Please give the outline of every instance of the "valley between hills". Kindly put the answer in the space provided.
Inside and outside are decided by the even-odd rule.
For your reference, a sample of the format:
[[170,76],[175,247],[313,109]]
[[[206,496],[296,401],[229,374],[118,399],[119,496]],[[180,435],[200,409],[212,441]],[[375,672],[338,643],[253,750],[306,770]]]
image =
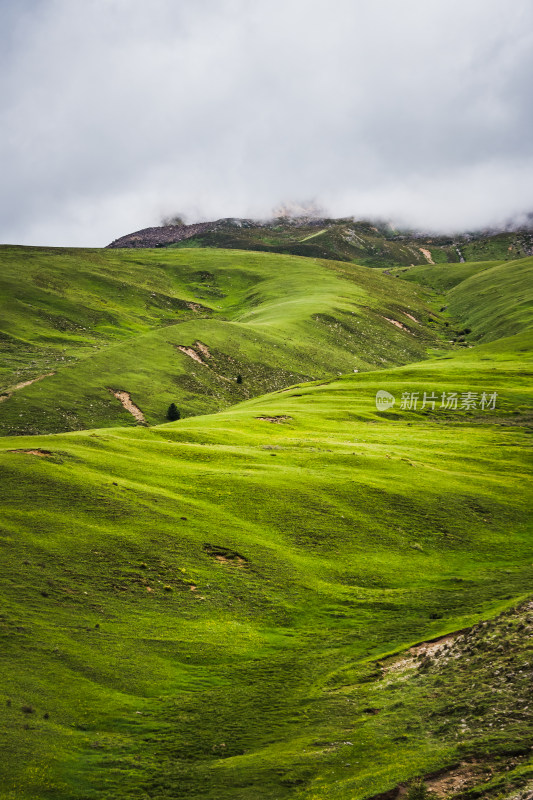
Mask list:
[[[2,298],[0,389],[2,707],[0,797],[6,800],[381,800],[432,798],[524,800],[533,793],[533,539],[531,527],[530,438],[532,420],[533,260],[524,231],[474,237],[452,244],[418,241],[420,258],[394,255],[406,242],[383,232],[381,260],[356,226],[351,233],[367,242],[359,263],[343,237],[347,223],[321,223],[321,230],[243,226],[198,231],[186,240],[88,249],[0,246]],[[395,402],[378,409],[376,393],[387,392]],[[166,419],[172,402],[182,418]]]

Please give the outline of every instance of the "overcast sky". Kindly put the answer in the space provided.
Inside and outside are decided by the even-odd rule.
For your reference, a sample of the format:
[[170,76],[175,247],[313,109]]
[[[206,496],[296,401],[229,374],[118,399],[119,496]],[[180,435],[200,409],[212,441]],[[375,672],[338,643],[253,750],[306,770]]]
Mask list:
[[229,216],[268,216],[279,203],[314,201],[332,215],[377,216],[432,229],[470,229],[533,210],[533,2],[527,0],[203,0],[0,0],[0,243],[101,246],[126,233],[158,223],[163,215],[182,213],[191,221]]

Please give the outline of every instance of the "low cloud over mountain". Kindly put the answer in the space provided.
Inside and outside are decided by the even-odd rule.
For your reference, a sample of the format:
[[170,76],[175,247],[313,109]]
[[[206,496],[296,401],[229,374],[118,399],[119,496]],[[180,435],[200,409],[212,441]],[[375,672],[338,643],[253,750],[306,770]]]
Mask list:
[[381,217],[427,229],[466,229],[503,221],[533,208],[533,155],[531,102],[533,7],[527,0],[506,4],[501,0],[449,0],[367,3],[360,0],[274,0],[267,4],[251,4],[245,0],[187,1],[95,0],[82,6],[62,0],[24,1],[0,10],[2,108],[0,154],[2,169],[1,241],[32,244],[103,245],[125,231],[158,224],[163,214],[184,213],[189,221],[231,216],[266,217],[282,203],[315,203],[332,216]]

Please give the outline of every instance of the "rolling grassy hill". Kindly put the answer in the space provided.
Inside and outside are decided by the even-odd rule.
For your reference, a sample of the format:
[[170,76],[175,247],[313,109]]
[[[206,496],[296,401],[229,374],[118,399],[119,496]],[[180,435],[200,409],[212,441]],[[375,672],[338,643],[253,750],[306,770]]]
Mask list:
[[[503,760],[528,752],[530,723],[488,731],[471,723],[467,735],[457,738],[465,711],[448,712],[448,735],[433,734],[422,677],[371,700],[366,695],[383,676],[382,657],[493,615],[531,592],[533,543],[526,521],[527,423],[531,383],[528,338],[518,337],[505,344],[505,354],[490,344],[443,360],[297,387],[246,402],[215,416],[198,417],[149,429],[114,429],[2,440],[3,502],[4,665],[8,758],[5,763],[5,798],[47,797],[366,798],[412,777],[455,764],[462,754],[495,753]],[[496,391],[499,397],[495,411],[375,411],[374,394],[383,387],[399,398],[403,392]],[[443,686],[438,703],[453,700],[453,686]]]
[[[53,409],[53,382],[72,372],[84,397],[107,381],[116,352],[122,389],[142,370],[133,398],[153,373],[155,388],[165,385],[158,355],[170,330],[180,331],[170,342],[191,347],[199,340],[217,359],[245,351],[238,367],[265,361],[264,343],[277,344],[283,357],[323,366],[319,380],[304,382],[287,373],[271,393],[251,397],[218,413],[150,427],[125,425],[44,435],[3,437],[0,442],[3,497],[1,506],[3,751],[2,800],[157,800],[326,800],[392,799],[419,775],[442,797],[512,798],[532,781],[530,688],[533,639],[531,502],[527,487],[530,459],[532,340],[526,292],[532,259],[470,271],[467,265],[429,267],[426,287],[350,265],[276,256],[193,250],[88,253],[97,267],[87,267],[86,252],[60,253],[68,286],[25,297],[10,321],[11,366],[25,363],[25,345],[40,369],[57,367],[57,375],[13,392],[0,411],[41,386],[41,406]],[[55,315],[87,321],[107,302],[115,319],[105,331],[94,320],[75,332],[33,326],[44,297]],[[145,306],[156,275],[161,296],[186,305],[177,311]],[[441,337],[470,321],[472,331],[446,350]],[[380,389],[396,397],[392,408],[377,411],[374,398]],[[108,295],[100,278],[107,270],[124,288]],[[369,335],[357,338],[348,315],[355,311]],[[63,368],[51,361],[65,346],[72,361]],[[462,631],[427,651],[417,644]],[[212,369],[179,352],[201,375]],[[447,280],[444,270],[462,269],[461,280]],[[356,357],[361,357],[361,373],[350,371]],[[78,259],[79,282],[69,259]],[[425,357],[438,344],[439,357]]]
[[448,264],[427,265],[408,268],[397,268],[392,271],[392,275],[430,287],[440,293],[445,293],[461,282],[478,273],[506,262],[494,260],[495,261],[486,261],[457,263],[452,266]]
[[312,380],[346,372],[402,364],[426,357],[426,349],[440,345],[445,329],[427,300],[428,291],[364,268],[311,259],[239,251],[185,250],[77,250],[0,247],[3,307],[0,346],[2,351],[0,431],[5,434],[49,432],[137,422],[110,391],[129,393],[149,424],[164,422],[169,403],[176,402],[183,416],[217,411],[243,399],[306,379]]
[[510,262],[492,262],[468,263],[446,267],[438,266],[395,272],[399,277],[436,289],[446,303],[446,309],[456,323],[466,324],[469,340],[475,342],[489,342],[518,333],[531,327],[533,304],[533,284],[531,279],[533,267],[533,257]]

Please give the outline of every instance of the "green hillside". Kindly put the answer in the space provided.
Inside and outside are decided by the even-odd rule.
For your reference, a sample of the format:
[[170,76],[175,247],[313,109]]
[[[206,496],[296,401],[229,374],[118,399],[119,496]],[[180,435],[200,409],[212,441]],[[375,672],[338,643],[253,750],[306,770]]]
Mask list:
[[[494,615],[531,593],[533,543],[527,521],[527,423],[531,400],[531,340],[524,336],[444,359],[294,388],[245,402],[225,412],[152,428],[116,429],[2,440],[3,499],[3,669],[6,716],[4,798],[324,798],[363,799],[472,756],[498,762],[507,782],[527,772],[532,717],[515,718],[528,685],[510,685],[493,700],[488,683],[479,690],[469,684],[466,665],[457,664],[448,682],[434,671],[416,673],[407,683],[386,680],[382,657]],[[402,393],[498,392],[495,410],[400,410]],[[487,697],[507,715],[494,731],[475,722]],[[392,392],[399,400],[392,412],[376,412],[374,397],[379,388]],[[455,695],[459,682],[466,712]]]
[[510,262],[493,262],[467,263],[453,266],[443,265],[396,271],[396,276],[433,288],[446,304],[445,309],[457,324],[465,324],[470,342],[488,342],[519,333],[531,327],[533,314],[533,284],[532,279],[533,257]]
[[476,341],[491,341],[520,332],[531,326],[533,307],[533,284],[531,280],[533,264],[533,257],[505,264],[497,265],[472,276],[451,290],[448,296],[448,307],[451,314],[465,323],[473,332],[472,339]]
[[[499,264],[438,264],[389,275],[352,264],[270,254],[194,248],[89,251],[3,248],[5,398],[0,407],[3,430],[46,433],[0,438],[2,501],[0,505],[2,706],[0,800],[313,800],[415,800],[419,778],[435,798],[515,800],[533,789],[531,682],[533,678],[533,546],[529,476],[533,370],[530,295],[532,258]],[[128,392],[151,424],[140,425],[109,390]],[[186,412],[178,422],[159,424],[171,399]],[[379,390],[393,395],[388,407],[375,407]],[[50,372],[56,373],[17,390],[15,385]]]
[[429,292],[368,269],[312,259],[235,251],[193,250],[77,250],[4,247],[0,249],[2,296],[0,346],[2,351],[0,431],[5,434],[53,432],[103,426],[138,424],[110,390],[129,393],[149,424],[164,422],[169,403],[176,402],[183,416],[216,411],[247,398],[298,382],[406,363],[424,358],[428,348],[440,344],[444,329],[427,298]]
[[469,262],[453,264],[441,264],[420,266],[408,268],[395,269],[392,274],[407,280],[431,287],[439,292],[444,293],[471,276],[506,262],[496,261],[489,261]]

